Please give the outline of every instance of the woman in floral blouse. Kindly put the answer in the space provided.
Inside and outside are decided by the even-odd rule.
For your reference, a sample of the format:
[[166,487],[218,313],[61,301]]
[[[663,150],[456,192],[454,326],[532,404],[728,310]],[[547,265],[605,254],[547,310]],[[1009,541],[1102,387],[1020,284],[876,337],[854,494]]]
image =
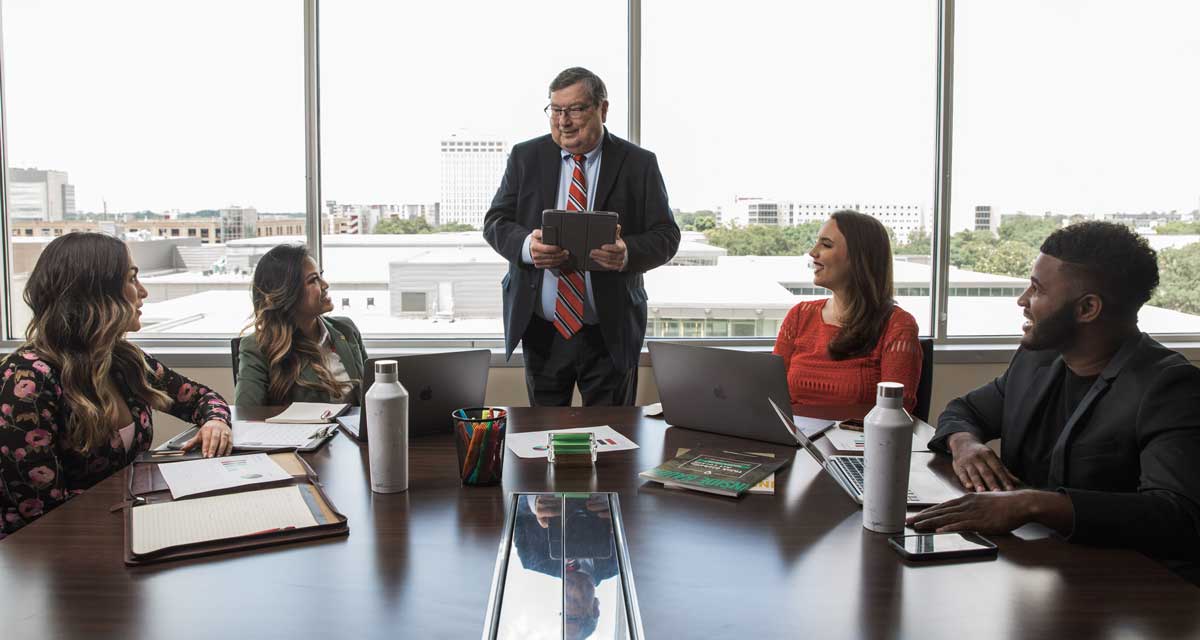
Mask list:
[[151,409],[158,409],[203,426],[185,448],[199,447],[205,456],[228,454],[232,447],[228,405],[215,392],[168,369],[125,339],[126,332],[139,330],[142,301],[147,297],[127,247],[120,240],[97,233],[70,233],[47,244],[25,287],[24,300],[34,313],[26,332],[26,343],[0,363],[0,540],[130,463],[139,452],[149,449],[153,436]]

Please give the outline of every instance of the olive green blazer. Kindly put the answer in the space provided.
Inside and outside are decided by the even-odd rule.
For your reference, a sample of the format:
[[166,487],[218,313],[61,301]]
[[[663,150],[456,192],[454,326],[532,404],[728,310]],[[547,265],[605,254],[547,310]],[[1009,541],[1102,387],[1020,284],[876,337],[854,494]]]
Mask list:
[[[235,406],[266,406],[269,381],[267,364],[257,342],[256,335],[250,334],[241,339],[239,347],[239,362],[237,382],[235,386]],[[333,342],[333,346],[351,379],[361,381],[367,356],[360,332],[350,318],[322,316],[322,320]],[[289,402],[331,402],[329,395],[325,392],[296,385],[291,390]],[[359,389],[357,385],[343,401],[359,405]],[[305,368],[300,375],[301,380],[316,382],[317,378],[311,368]]]

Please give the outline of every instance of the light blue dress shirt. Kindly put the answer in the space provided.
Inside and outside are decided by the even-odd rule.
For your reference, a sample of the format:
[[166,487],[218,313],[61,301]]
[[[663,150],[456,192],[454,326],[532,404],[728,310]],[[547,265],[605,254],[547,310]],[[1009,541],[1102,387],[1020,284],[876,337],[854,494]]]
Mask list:
[[[555,311],[559,278],[553,270],[544,269],[540,300],[541,304],[536,310],[539,316],[548,321],[553,322]],[[586,209],[590,211],[594,209],[596,185],[600,171],[602,141],[593,150],[585,154],[584,171],[587,184]],[[555,208],[565,211],[575,163],[571,153],[561,149],[560,177]],[[584,324],[598,324],[599,320],[595,310],[595,306],[591,274],[585,271],[586,296],[583,320]],[[525,264],[534,264],[530,249],[531,237],[527,236],[524,242],[522,255]]]

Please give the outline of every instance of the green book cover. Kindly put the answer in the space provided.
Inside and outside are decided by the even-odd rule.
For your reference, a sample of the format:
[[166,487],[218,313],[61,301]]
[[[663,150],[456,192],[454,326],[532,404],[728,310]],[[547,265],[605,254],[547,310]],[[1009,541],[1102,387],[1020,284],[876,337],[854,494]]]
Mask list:
[[789,458],[775,458],[740,452],[710,449],[692,449],[654,468],[640,473],[640,478],[695,490],[729,496],[739,496],[789,462]]

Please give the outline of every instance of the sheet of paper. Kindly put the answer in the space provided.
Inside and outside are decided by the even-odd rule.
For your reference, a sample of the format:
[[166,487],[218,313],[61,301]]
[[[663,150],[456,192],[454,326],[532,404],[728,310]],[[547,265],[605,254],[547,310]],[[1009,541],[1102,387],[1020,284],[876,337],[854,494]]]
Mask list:
[[316,424],[330,422],[348,406],[343,403],[332,403],[294,402],[281,413],[265,420],[272,423],[305,423]]
[[159,470],[171,491],[172,497],[176,499],[187,496],[222,489],[285,480],[292,477],[265,453],[211,458],[164,464],[159,465]]
[[[861,452],[865,450],[865,437],[863,432],[844,429],[839,427],[825,431],[825,437],[829,439],[834,448],[839,451],[856,452]],[[926,443],[920,443],[914,433],[911,451],[928,451]]]
[[169,547],[191,543],[223,539],[280,529],[309,527],[316,526],[317,522],[301,494],[300,486],[291,486],[147,505],[133,508],[131,516],[131,547],[134,553],[143,554]]
[[521,433],[507,433],[506,442],[509,449],[518,456],[524,458],[547,458],[548,433],[566,433],[589,432],[594,433],[597,444],[597,450],[600,454],[617,451],[637,449],[639,445],[607,426],[573,428]]
[[663,415],[663,411],[661,403],[653,403],[642,407],[643,415],[649,417],[660,417]]
[[276,447],[300,447],[308,445],[313,439],[313,435],[323,429],[323,426],[306,423],[295,423],[289,424],[234,420],[233,427],[233,447],[259,447],[263,448]]

